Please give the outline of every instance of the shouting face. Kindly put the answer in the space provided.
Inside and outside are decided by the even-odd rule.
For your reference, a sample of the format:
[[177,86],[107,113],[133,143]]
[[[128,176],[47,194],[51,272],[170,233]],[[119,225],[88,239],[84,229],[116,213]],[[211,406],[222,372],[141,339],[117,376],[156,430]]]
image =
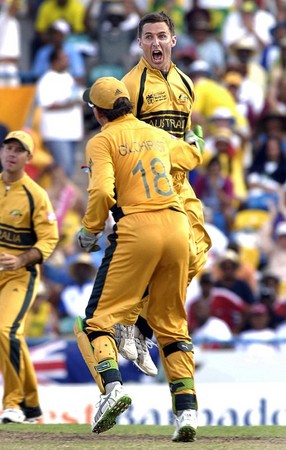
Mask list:
[[138,40],[139,46],[142,48],[144,56],[148,63],[154,68],[159,70],[163,72],[168,72],[171,62],[171,53],[172,49],[176,44],[176,36],[172,36],[170,30],[165,22],[158,22],[156,23],[146,23],[143,28],[141,37]]

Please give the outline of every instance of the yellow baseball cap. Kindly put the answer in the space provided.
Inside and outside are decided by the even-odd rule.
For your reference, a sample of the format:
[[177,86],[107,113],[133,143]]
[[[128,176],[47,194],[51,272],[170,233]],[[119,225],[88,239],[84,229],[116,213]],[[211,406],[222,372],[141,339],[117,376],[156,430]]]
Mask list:
[[114,109],[114,104],[117,99],[122,97],[126,98],[130,101],[130,97],[127,88],[123,82],[113,77],[102,77],[97,79],[93,85],[89,88],[85,90],[83,94],[83,98],[84,102],[89,103],[100,108],[105,109]]
[[241,5],[240,8],[241,11],[245,13],[255,13],[253,12],[257,11],[257,6],[255,2],[251,0],[244,0]]
[[26,132],[21,130],[16,130],[18,131],[13,131],[8,133],[3,142],[3,144],[8,142],[13,139],[14,139],[20,142],[24,149],[28,151],[29,153],[33,154],[34,148],[34,143],[32,138],[30,134]]

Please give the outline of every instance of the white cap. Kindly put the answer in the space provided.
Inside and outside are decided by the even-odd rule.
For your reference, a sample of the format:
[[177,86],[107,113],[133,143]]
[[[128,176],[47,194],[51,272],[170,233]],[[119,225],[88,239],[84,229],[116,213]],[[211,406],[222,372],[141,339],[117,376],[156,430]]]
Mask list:
[[59,19],[52,24],[51,28],[58,31],[62,32],[64,34],[68,34],[70,31],[70,25],[65,20],[61,19]]
[[219,107],[215,109],[211,117],[212,120],[219,119],[225,119],[230,120],[234,118],[233,115],[232,111],[229,108],[225,107]]
[[286,222],[284,221],[285,222],[280,222],[277,226],[276,231],[276,235],[279,236],[286,235]]
[[257,41],[253,35],[246,35],[248,36],[244,36],[233,43],[233,47],[236,49],[250,50],[255,52],[256,50],[257,52]]
[[210,64],[203,60],[197,60],[190,64],[189,69],[190,72],[202,72],[210,74],[211,73],[211,69]]

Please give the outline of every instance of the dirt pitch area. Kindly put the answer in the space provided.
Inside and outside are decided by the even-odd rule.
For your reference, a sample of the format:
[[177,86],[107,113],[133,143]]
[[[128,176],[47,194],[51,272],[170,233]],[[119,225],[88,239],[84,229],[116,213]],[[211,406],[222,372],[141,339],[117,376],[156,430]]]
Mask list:
[[286,450],[286,437],[268,437],[230,436],[198,436],[197,441],[193,443],[172,443],[170,434],[166,435],[161,435],[139,434],[135,435],[123,434],[105,434],[97,435],[92,433],[88,434],[59,432],[43,432],[8,430],[0,429],[0,449],[5,450],[32,449],[30,450],[61,449],[83,450],[90,449],[106,450],[133,449],[159,450],[173,448],[178,450],[192,447],[195,450],[263,450]]

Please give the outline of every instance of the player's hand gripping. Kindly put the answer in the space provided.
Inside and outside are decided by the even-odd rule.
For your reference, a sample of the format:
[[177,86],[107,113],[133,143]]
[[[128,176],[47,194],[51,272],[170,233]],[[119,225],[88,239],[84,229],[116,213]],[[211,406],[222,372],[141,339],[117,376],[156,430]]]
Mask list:
[[201,126],[196,124],[194,132],[193,130],[188,131],[185,136],[185,141],[189,144],[193,144],[197,146],[198,150],[203,154],[204,146],[203,131]]
[[100,246],[96,243],[102,235],[103,233],[101,232],[96,234],[92,233],[91,233],[83,227],[84,228],[81,228],[77,234],[77,241],[80,247],[90,253],[91,252],[95,252],[100,250]]

